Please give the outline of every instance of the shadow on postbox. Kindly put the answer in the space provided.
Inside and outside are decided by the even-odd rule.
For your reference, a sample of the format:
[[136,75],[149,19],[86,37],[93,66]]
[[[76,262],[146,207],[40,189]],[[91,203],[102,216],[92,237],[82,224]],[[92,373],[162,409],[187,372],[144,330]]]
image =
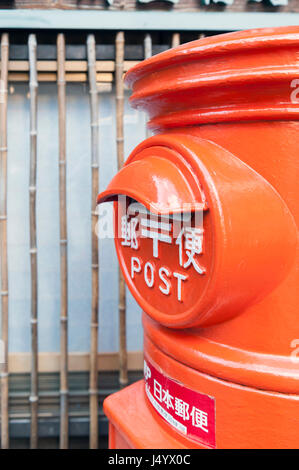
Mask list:
[[242,313],[245,308],[258,301],[278,285],[287,274],[293,259],[296,242],[296,228],[292,215],[280,196],[264,178],[230,152],[212,142],[188,135],[172,133],[156,135],[144,141],[135,149],[104,191],[98,197],[97,202],[114,201],[114,225],[115,243],[119,262],[129,289],[143,310],[155,320],[168,327],[183,328],[194,326],[207,326],[224,321]]

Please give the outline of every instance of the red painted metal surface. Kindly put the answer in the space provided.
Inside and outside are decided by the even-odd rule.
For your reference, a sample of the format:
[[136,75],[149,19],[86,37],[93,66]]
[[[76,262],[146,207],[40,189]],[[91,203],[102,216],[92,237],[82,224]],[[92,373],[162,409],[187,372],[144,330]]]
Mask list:
[[[155,136],[142,142],[131,154],[122,170],[99,197],[98,202],[114,199],[120,193],[136,200],[156,215],[150,223],[145,210],[125,220],[140,228],[144,236],[131,241],[125,240],[117,222],[127,215],[130,204],[115,203],[116,250],[129,288],[144,311],[145,357],[159,373],[189,390],[214,398],[216,407],[216,447],[299,447],[299,365],[295,347],[299,344],[298,321],[298,244],[299,192],[298,188],[299,106],[295,87],[299,87],[299,27],[233,33],[195,41],[151,58],[129,71],[126,80],[133,90],[131,101],[133,106],[148,112]],[[185,435],[160,416],[138,384],[132,388],[139,398],[129,412],[126,424],[116,415],[122,403],[129,402],[130,392],[126,390],[106,400],[105,409],[115,431],[132,447],[159,447],[156,436],[160,436],[162,447],[204,447],[190,435]],[[200,219],[191,218],[180,237],[173,237],[179,212],[187,216],[189,207],[202,215]],[[151,230],[163,223],[163,228],[153,236]],[[165,397],[172,392],[165,384]],[[161,398],[161,407],[170,404]],[[146,416],[146,429],[140,424]],[[168,213],[172,214],[168,221],[163,218]],[[196,244],[190,241],[196,233]],[[179,409],[173,408],[173,417]]]

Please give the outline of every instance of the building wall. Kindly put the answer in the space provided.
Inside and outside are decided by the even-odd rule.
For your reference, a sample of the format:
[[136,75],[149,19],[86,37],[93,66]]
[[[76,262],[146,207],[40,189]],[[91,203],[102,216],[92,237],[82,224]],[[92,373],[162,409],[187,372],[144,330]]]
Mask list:
[[0,8],[36,8],[49,9],[53,8],[72,9],[81,9],[86,10],[90,9],[105,10],[164,10],[187,11],[206,11],[251,12],[299,12],[299,0],[235,0],[231,2],[228,0],[221,1],[217,0],[163,0],[158,1],[138,0],[65,0],[5,0]]

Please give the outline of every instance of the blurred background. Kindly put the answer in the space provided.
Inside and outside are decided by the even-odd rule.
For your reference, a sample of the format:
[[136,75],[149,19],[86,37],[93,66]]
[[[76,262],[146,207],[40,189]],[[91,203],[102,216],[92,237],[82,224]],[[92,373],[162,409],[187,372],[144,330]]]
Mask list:
[[[1,312],[1,337],[5,344],[6,360],[1,366],[1,447],[6,448],[68,448],[107,447],[107,422],[101,408],[104,397],[143,376],[141,310],[119,278],[118,266],[112,237],[97,240],[94,228],[98,220],[95,203],[97,192],[103,190],[134,147],[148,135],[145,115],[131,108],[128,100],[130,93],[123,84],[123,75],[131,66],[151,56],[183,43],[204,37],[242,29],[299,24],[299,0],[108,0],[16,1],[1,1],[0,9],[1,47],[0,136]],[[100,224],[111,220],[112,206],[108,203],[99,211]]]

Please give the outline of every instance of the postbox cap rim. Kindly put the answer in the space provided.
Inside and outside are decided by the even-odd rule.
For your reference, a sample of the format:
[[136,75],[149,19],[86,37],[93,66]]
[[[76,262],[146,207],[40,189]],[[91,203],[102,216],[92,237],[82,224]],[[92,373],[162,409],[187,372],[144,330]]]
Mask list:
[[237,50],[246,49],[267,48],[285,44],[287,45],[299,43],[299,26],[286,26],[288,27],[266,28],[261,28],[222,34],[203,38],[178,46],[151,57],[132,67],[125,75],[125,83],[132,88],[135,82],[149,73],[155,72],[157,70],[181,63],[215,55],[220,54],[232,53]]

